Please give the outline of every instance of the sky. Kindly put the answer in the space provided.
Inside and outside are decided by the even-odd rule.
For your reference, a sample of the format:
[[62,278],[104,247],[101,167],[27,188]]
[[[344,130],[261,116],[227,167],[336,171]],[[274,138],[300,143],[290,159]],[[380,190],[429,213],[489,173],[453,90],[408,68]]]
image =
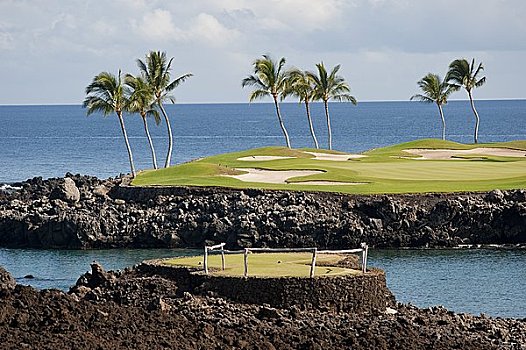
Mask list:
[[[288,66],[314,71],[315,64],[322,61],[330,67],[341,63],[341,75],[347,79],[358,101],[407,100],[418,91],[416,82],[429,72],[445,75],[449,63],[456,58],[474,58],[484,64],[487,83],[473,94],[479,99],[505,99],[526,98],[526,90],[522,82],[526,75],[526,1],[520,0],[166,0],[0,0],[0,104],[80,104],[84,98],[84,90],[95,75],[102,71],[138,73],[135,59],[142,58],[151,50],[165,51],[169,57],[174,57],[172,77],[190,72],[195,75],[174,92],[179,103],[219,103],[246,102],[250,90],[241,88],[241,80],[252,72],[252,62],[263,54],[270,54],[275,58],[286,57]],[[466,99],[465,91],[453,94],[452,99]]]

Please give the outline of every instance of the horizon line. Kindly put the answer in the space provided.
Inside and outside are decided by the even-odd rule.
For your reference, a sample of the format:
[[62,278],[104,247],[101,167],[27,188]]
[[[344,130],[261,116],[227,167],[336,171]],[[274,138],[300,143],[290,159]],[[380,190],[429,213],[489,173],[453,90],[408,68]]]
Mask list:
[[[176,102],[175,105],[215,105],[238,104],[273,104],[273,101],[261,101],[251,102],[245,101],[247,102]],[[0,107],[6,107],[13,106],[11,107],[22,106],[79,106],[83,103],[26,103],[4,104],[0,103]],[[519,101],[526,100],[526,96],[525,98],[479,98],[474,101]],[[358,103],[371,103],[394,102],[409,102],[422,103],[421,101],[399,100],[393,99],[395,100],[368,100],[358,101]],[[469,102],[469,99],[451,99],[447,102],[462,102],[464,101]],[[279,103],[286,104],[297,104],[297,101],[283,101]],[[335,101],[329,101],[329,103],[339,103],[341,102]],[[319,101],[311,102],[312,103],[324,103]],[[168,105],[173,105],[171,104],[165,104]]]

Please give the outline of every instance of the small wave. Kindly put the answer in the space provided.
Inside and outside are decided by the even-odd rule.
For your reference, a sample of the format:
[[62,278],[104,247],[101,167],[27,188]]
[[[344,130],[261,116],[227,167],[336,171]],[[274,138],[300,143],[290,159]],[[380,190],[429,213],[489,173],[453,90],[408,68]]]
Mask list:
[[0,192],[2,192],[13,193],[18,191],[22,189],[22,187],[18,187],[7,184],[0,184]]

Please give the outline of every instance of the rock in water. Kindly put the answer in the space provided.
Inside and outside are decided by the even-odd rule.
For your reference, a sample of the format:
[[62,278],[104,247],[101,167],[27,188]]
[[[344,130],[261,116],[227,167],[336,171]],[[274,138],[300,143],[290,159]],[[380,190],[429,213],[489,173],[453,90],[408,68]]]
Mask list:
[[71,203],[77,203],[80,199],[80,192],[75,183],[71,178],[67,177],[66,176],[60,184],[53,189],[49,196],[50,199],[59,199],[66,202]]
[[4,268],[0,266],[0,292],[8,290],[12,290],[16,287],[16,282],[9,272],[4,269]]

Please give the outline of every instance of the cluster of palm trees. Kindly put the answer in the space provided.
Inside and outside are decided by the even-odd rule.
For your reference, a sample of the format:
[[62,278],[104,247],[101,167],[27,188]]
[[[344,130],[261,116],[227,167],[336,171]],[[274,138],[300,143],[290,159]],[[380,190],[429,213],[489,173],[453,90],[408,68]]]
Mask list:
[[279,124],[283,133],[287,147],[291,148],[290,139],[280,111],[280,101],[291,95],[297,97],[301,103],[305,104],[307,119],[314,145],[318,150],[319,144],[315,134],[310,111],[310,103],[314,101],[323,101],[324,105],[328,136],[328,148],[332,150],[332,135],[328,100],[345,101],[357,104],[356,98],[350,94],[350,87],[343,77],[337,74],[341,65],[334,66],[329,74],[323,62],[316,64],[317,72],[304,71],[297,68],[284,69],[286,61],[283,57],[278,61],[273,60],[269,55],[263,55],[262,58],[256,59],[253,64],[254,70],[253,74],[242,80],[242,87],[252,86],[254,89],[249,96],[250,102],[269,96],[273,99]]
[[102,72],[94,77],[92,83],[85,88],[87,96],[83,103],[83,107],[87,108],[87,115],[100,111],[105,116],[113,113],[117,115],[125,142],[128,154],[132,176],[136,175],[133,157],[123,118],[123,113],[139,114],[142,118],[147,139],[151,150],[153,167],[158,168],[155,150],[148,128],[147,117],[153,117],[157,125],[161,122],[161,113],[166,123],[168,136],[168,147],[164,167],[170,167],[173,145],[173,136],[170,122],[163,104],[167,101],[176,102],[170,92],[193,75],[189,72],[171,81],[171,66],[174,58],[168,60],[165,52],[151,51],[146,55],[145,60],[137,59],[137,64],[140,71],[139,75],[123,74],[119,71],[117,76],[108,72]]
[[417,83],[423,94],[417,94],[411,97],[411,101],[415,99],[429,103],[435,103],[438,107],[442,123],[442,139],[445,140],[446,136],[446,124],[443,111],[442,106],[446,104],[450,94],[463,88],[466,90],[470,101],[470,105],[475,117],[474,143],[478,143],[478,134],[480,119],[473,100],[473,90],[483,85],[486,81],[486,77],[479,77],[484,69],[483,63],[476,64],[473,58],[470,64],[466,59],[456,59],[449,65],[449,69],[444,80],[437,74],[429,73]]

